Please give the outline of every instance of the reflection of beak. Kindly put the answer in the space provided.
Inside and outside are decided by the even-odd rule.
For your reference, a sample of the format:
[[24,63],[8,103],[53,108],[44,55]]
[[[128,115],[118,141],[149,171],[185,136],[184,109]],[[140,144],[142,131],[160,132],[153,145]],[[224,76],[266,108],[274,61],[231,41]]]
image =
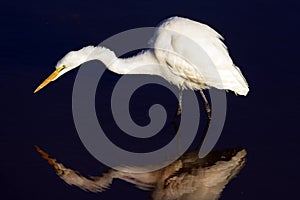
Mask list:
[[44,159],[48,161],[49,164],[53,166],[56,171],[59,175],[63,174],[63,171],[56,162],[56,160],[51,158],[49,158],[49,155],[38,147],[39,146],[35,146],[36,150],[41,154]]
[[45,80],[38,86],[34,92],[35,93],[42,89],[43,88],[53,80],[55,79],[61,70],[65,68],[64,64],[63,66],[62,66],[57,69]]

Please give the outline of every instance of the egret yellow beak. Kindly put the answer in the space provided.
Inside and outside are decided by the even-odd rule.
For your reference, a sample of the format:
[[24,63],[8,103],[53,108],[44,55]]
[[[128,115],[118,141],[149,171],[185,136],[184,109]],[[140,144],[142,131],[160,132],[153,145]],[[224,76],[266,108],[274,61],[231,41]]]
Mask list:
[[43,88],[47,85],[53,80],[56,78],[60,71],[64,69],[66,66],[64,65],[58,68],[45,80],[38,86],[34,92],[35,93],[42,89]]

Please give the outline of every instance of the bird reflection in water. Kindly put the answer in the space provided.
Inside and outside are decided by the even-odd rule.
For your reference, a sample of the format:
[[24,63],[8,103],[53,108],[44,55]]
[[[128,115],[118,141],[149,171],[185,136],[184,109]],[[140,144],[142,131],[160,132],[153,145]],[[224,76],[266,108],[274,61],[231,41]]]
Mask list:
[[[60,178],[70,185],[74,185],[84,190],[94,192],[101,192],[108,188],[114,179],[120,179],[133,184],[137,187],[144,190],[152,190],[152,200],[191,200],[195,199],[200,200],[214,200],[219,199],[221,192],[229,181],[238,174],[245,164],[246,150],[242,148],[233,148],[220,151],[213,151],[204,158],[200,159],[198,156],[198,152],[189,152],[184,154],[176,161],[166,167],[156,171],[145,173],[133,173],[123,172],[129,170],[117,170],[111,169],[99,176],[85,177],[78,172],[65,167],[63,164],[59,163],[54,159],[49,157],[48,154],[36,146],[37,151],[53,166]],[[135,168],[130,167],[131,171]]]

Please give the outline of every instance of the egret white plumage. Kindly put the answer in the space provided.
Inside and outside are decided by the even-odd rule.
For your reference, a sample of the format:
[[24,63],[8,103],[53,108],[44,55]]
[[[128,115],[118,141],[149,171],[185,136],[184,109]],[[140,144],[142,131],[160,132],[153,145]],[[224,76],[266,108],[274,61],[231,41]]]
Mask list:
[[227,48],[222,41],[223,37],[207,25],[189,19],[178,17],[172,17],[162,22],[159,26],[152,40],[152,48],[130,58],[118,58],[114,52],[105,47],[95,46],[88,46],[76,51],[72,51],[65,55],[56,65],[56,69],[34,92],[38,91],[44,87],[50,82],[55,80],[67,72],[90,60],[101,60],[109,70],[118,74],[144,74],[161,76],[172,84],[177,85],[180,91],[178,111],[177,114],[181,114],[181,98],[183,89],[199,90],[204,100],[209,121],[211,117],[209,104],[202,90],[213,87],[219,89],[229,90],[241,95],[247,95],[249,90],[248,85],[239,68],[235,66],[228,53]]

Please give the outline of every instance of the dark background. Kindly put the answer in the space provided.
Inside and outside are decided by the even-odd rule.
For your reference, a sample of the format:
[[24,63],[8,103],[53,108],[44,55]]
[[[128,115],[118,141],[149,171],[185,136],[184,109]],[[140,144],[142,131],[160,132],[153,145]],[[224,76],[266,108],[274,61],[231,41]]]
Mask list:
[[[87,45],[96,45],[108,37],[131,28],[154,26],[164,19],[176,15],[190,18],[207,24],[219,31],[226,38],[225,42],[236,65],[240,66],[250,85],[250,94],[246,97],[236,96],[232,93],[227,93],[227,116],[224,129],[216,148],[223,148],[241,146],[248,150],[248,163],[239,175],[225,188],[221,199],[294,199],[298,197],[299,137],[298,121],[299,107],[299,52],[298,48],[300,19],[299,15],[300,3],[296,1],[262,1],[258,0],[236,1],[231,0],[227,1],[203,0],[195,1],[105,1],[87,0],[37,1],[28,1],[5,1],[0,3],[1,46],[0,63],[1,116],[0,121],[0,163],[1,199],[117,199],[121,198],[148,199],[150,193],[142,191],[120,180],[116,180],[108,191],[97,194],[87,193],[75,187],[66,186],[35,150],[32,145],[38,145],[67,166],[89,175],[97,175],[107,169],[89,154],[83,146],[78,136],[73,122],[71,106],[72,87],[77,70],[72,71],[37,94],[32,92],[43,79],[52,72],[57,61],[70,50],[75,50]],[[176,100],[171,96],[165,98],[164,89],[159,93],[150,88],[150,92],[142,92],[142,99],[156,99],[158,94],[164,99],[170,99],[169,105],[171,116],[176,108]],[[107,72],[102,81],[105,83],[104,91],[109,91],[120,76]],[[98,111],[106,99],[97,98]],[[146,116],[147,109],[141,109],[140,116]],[[164,139],[173,138],[170,129]],[[136,106],[143,107],[143,102],[135,100]],[[113,138],[118,138],[117,131],[111,133]],[[152,104],[151,100],[146,101],[145,105]]]

